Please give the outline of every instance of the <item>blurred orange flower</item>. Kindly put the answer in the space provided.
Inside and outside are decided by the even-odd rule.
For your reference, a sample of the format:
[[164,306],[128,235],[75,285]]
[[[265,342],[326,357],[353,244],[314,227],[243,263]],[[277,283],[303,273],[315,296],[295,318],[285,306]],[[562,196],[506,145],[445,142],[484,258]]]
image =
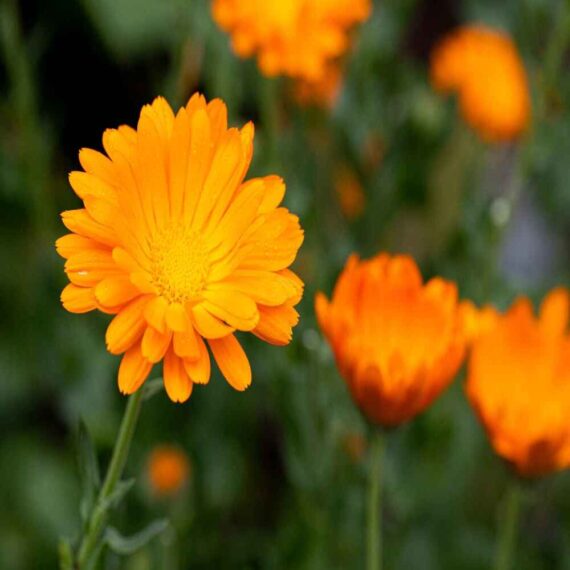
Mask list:
[[284,75],[313,81],[320,80],[325,74],[326,64],[346,51],[349,43],[349,31],[357,24],[364,21],[369,17],[372,7],[371,0],[213,0],[213,17],[220,27],[231,35],[233,48],[239,56],[245,58],[257,55],[260,71],[267,76]]
[[383,253],[368,261],[361,261],[354,255],[350,257],[335,287],[331,302],[321,292],[316,297],[316,311],[319,324],[332,347],[340,372],[345,379],[355,401],[370,420],[383,426],[395,426],[410,419],[430,405],[454,378],[464,358],[466,339],[463,323],[463,305],[458,303],[457,290],[454,284],[437,277],[424,284],[420,273],[413,259],[403,255],[390,256]]
[[337,102],[342,85],[343,74],[339,63],[334,63],[326,66],[326,70],[322,77],[316,80],[298,79],[294,85],[294,95],[297,102],[302,105],[307,106],[313,105],[319,107],[332,109]]
[[187,455],[182,451],[176,447],[168,445],[162,445],[156,447],[151,453],[148,460],[148,474],[150,483],[153,490],[157,495],[169,495],[174,494],[182,488],[189,478],[190,472],[190,465]]
[[534,315],[529,299],[519,298],[503,316],[494,311],[494,322],[486,316],[487,326],[474,341],[468,367],[467,394],[485,428],[495,452],[512,464],[519,474],[526,476],[538,476],[570,466],[570,335],[567,331],[569,311],[569,296],[565,289],[555,289],[544,299],[538,319]]
[[243,182],[252,157],[254,130],[250,122],[241,129],[227,128],[227,108],[219,98],[208,103],[198,93],[175,115],[163,97],[142,108],[136,131],[127,126],[106,130],[102,138],[106,154],[83,148],[78,156],[84,171],[71,172],[69,182],[86,207],[62,213],[63,222],[72,233],[57,240],[57,251],[66,259],[65,270],[71,282],[62,293],[63,306],[71,312],[82,313],[96,309],[115,315],[106,332],[107,349],[113,354],[123,354],[118,376],[119,391],[129,394],[140,388],[154,365],[164,359],[163,373],[165,388],[171,400],[181,403],[189,398],[194,383],[206,384],[210,377],[210,358],[205,339],[224,377],[236,390],[244,390],[251,384],[250,364],[234,333],[247,330],[271,344],[286,345],[299,318],[294,306],[301,300],[303,284],[289,269],[304,238],[297,218],[280,205],[286,189],[282,179],[274,175]]
[[506,141],[518,137],[527,126],[530,119],[530,99],[528,82],[524,67],[515,45],[505,33],[482,26],[473,25],[461,27],[444,38],[433,51],[431,61],[431,75],[432,83],[437,90],[445,93],[454,92],[458,94],[461,111],[466,121],[487,141]]
[[341,210],[348,220],[352,221],[361,216],[364,210],[365,204],[365,195],[361,185],[355,173],[347,166],[339,168],[335,177],[335,187]]

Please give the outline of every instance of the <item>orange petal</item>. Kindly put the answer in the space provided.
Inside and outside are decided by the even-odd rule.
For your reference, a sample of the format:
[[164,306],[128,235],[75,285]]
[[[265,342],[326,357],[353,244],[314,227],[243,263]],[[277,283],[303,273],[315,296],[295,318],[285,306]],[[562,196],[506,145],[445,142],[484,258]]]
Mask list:
[[258,181],[258,184],[251,185],[240,192],[230,205],[221,220],[215,218],[210,221],[210,227],[214,228],[209,238],[212,244],[217,245],[214,255],[216,259],[221,259],[234,248],[236,243],[241,239],[244,234],[246,229],[250,227],[255,218],[258,214],[258,209],[263,197],[264,187],[262,183]]
[[191,131],[189,118],[185,108],[181,108],[176,116],[169,148],[169,162],[170,176],[169,187],[171,207],[171,215],[173,220],[178,220],[182,214],[185,196],[187,172],[187,168],[190,152],[190,141]]
[[158,290],[152,282],[150,277],[148,273],[144,271],[139,271],[130,274],[130,280],[134,286],[136,286],[140,292],[147,294],[151,294],[158,295]]
[[171,137],[174,120],[174,114],[171,107],[164,97],[158,96],[153,101],[151,105],[145,105],[140,114],[147,116],[152,120],[161,139],[165,142]]
[[141,271],[141,267],[135,258],[129,253],[124,249],[120,247],[115,247],[112,251],[112,256],[117,265],[126,272],[130,273],[134,272]]
[[146,327],[146,323],[143,317],[143,312],[149,300],[147,296],[136,299],[131,302],[116,315],[109,325],[106,332],[106,339],[107,349],[113,354],[120,354],[126,351],[136,342],[140,339]]
[[210,119],[212,134],[212,139],[216,144],[227,129],[227,108],[225,104],[222,100],[217,98],[210,101],[207,105],[207,113]]
[[70,184],[78,196],[83,200],[88,196],[103,198],[113,203],[116,203],[116,193],[114,188],[100,178],[86,172],[78,171],[72,171],[69,176],[69,180]]
[[218,283],[209,286],[210,290],[225,288],[234,290],[247,296],[256,303],[269,306],[276,306],[284,303],[288,300],[297,296],[297,291],[296,284],[278,273],[252,270],[239,270],[234,272],[226,279]]
[[241,181],[241,168],[244,158],[239,132],[235,129],[231,129],[225,133],[217,146],[198,201],[193,219],[193,224],[196,229],[203,229],[210,216],[217,223],[230,202]]
[[140,345],[137,343],[130,348],[124,355],[119,366],[118,381],[119,391],[124,394],[132,394],[141,386],[148,376],[152,368],[152,364],[143,357],[141,352]]
[[185,332],[189,327],[190,323],[188,315],[184,306],[180,303],[171,303],[166,310],[166,323],[171,330],[177,332]]
[[65,226],[71,231],[80,235],[91,238],[95,240],[111,247],[115,246],[117,242],[117,238],[114,232],[110,229],[96,222],[88,213],[85,209],[79,209],[66,211],[61,214],[62,220]]
[[184,218],[188,220],[192,220],[196,209],[196,205],[202,193],[205,178],[210,168],[212,154],[211,135],[211,127],[209,118],[204,109],[199,108],[191,113],[190,109],[192,101],[192,98],[187,106],[187,110],[190,116],[191,129],[190,152],[187,169],[188,175],[186,179],[183,214]]
[[207,339],[220,338],[232,333],[235,329],[227,325],[207,311],[202,304],[192,307],[192,316],[194,325],[201,336]]
[[180,357],[191,360],[196,360],[200,355],[197,336],[193,326],[189,326],[185,332],[175,332],[173,336],[173,345],[175,353]]
[[244,391],[251,383],[251,368],[247,357],[241,346],[233,334],[220,339],[212,339],[208,341],[215,359],[221,372],[231,386],[238,391]]
[[56,249],[59,255],[64,258],[67,259],[72,256],[87,250],[101,249],[105,250],[106,248],[96,241],[90,238],[71,233],[63,236],[56,240]]
[[246,269],[258,269],[272,271],[278,271],[286,268],[293,262],[304,239],[303,231],[300,226],[298,217],[282,207],[263,216],[261,224],[252,226],[240,244],[240,255],[244,257],[240,260],[240,268]]
[[142,354],[149,362],[156,363],[160,361],[164,356],[170,345],[172,337],[172,333],[169,331],[162,333],[158,331],[152,326],[147,326],[142,338],[141,347]]
[[259,320],[259,315],[256,304],[253,300],[246,295],[225,287],[217,289],[207,289],[203,294],[205,300],[203,304],[204,308],[217,317],[221,319],[231,326],[237,329],[246,331],[251,330],[256,326]]
[[85,313],[95,309],[97,306],[95,296],[92,288],[86,288],[77,286],[73,284],[68,284],[61,293],[61,301],[65,309],[73,313]]
[[90,174],[96,176],[108,184],[112,185],[116,181],[114,168],[111,160],[103,154],[97,151],[87,148],[82,148],[79,153],[79,160],[84,170]]
[[[296,310],[290,304],[277,307],[271,307],[259,306],[260,320],[257,326],[252,332],[264,341],[274,345],[281,346],[287,345],[291,341],[292,335],[292,329],[298,322],[299,316]],[[321,297],[326,302],[326,298],[318,296],[316,302],[318,315],[322,304]]]
[[299,276],[289,269],[283,269],[278,273],[290,281],[292,286],[295,290],[295,294],[288,301],[293,305],[298,304],[301,300],[303,295],[304,289],[304,283]]
[[183,361],[177,356],[171,348],[166,354],[164,361],[163,371],[164,377],[164,383],[166,391],[170,399],[174,402],[184,402],[190,397],[192,390],[193,384],[188,375],[185,369]]
[[248,188],[250,185],[262,182],[264,187],[263,198],[259,207],[259,213],[267,213],[277,208],[281,203],[284,197],[286,189],[284,181],[281,177],[272,175],[261,178],[250,179],[241,186],[240,191],[241,192]]
[[165,332],[166,328],[166,312],[168,308],[168,302],[161,296],[157,296],[150,300],[146,307],[145,306],[144,316],[147,322],[156,329],[161,332]]
[[563,334],[568,326],[568,322],[570,307],[568,291],[561,287],[553,290],[546,296],[542,303],[540,311],[540,317],[541,327],[546,331],[555,336]]
[[139,193],[147,221],[151,227],[160,220],[165,220],[169,214],[168,188],[167,175],[165,166],[166,158],[166,148],[154,120],[149,115],[150,110],[147,105],[141,112],[137,129],[137,153],[139,169],[135,171]]
[[132,284],[128,276],[122,276],[112,277],[106,278],[99,282],[95,288],[95,295],[98,301],[103,305],[109,307],[115,307],[127,303],[142,293]]
[[121,272],[112,258],[109,250],[97,249],[92,250],[85,250],[70,257],[65,264],[65,270],[70,280],[75,284],[81,286],[94,286],[107,277],[113,277],[120,276]]
[[198,358],[194,360],[184,359],[184,365],[186,370],[193,383],[206,384],[209,382],[211,371],[211,366],[210,357],[207,349],[202,337],[197,336],[197,342],[199,353]]

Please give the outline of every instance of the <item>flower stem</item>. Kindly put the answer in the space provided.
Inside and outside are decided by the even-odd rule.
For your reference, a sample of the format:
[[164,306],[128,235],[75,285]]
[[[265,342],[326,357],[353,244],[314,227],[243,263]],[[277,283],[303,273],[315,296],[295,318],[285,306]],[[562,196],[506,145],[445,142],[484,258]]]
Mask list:
[[139,388],[129,399],[122,421],[109,466],[95,505],[91,514],[86,533],[83,537],[78,554],[77,565],[78,570],[85,570],[95,551],[107,517],[108,510],[106,506],[110,497],[113,493],[121,477],[128,455],[140,410],[144,390]]
[[368,503],[367,540],[367,570],[382,570],[382,539],[381,520],[382,492],[383,461],[384,453],[384,438],[383,434],[380,430],[375,429],[372,435],[371,448],[371,462],[369,470]]
[[497,570],[510,570],[513,566],[513,561],[518,527],[520,515],[521,490],[517,482],[512,482],[507,493],[504,517],[500,525],[494,568]]

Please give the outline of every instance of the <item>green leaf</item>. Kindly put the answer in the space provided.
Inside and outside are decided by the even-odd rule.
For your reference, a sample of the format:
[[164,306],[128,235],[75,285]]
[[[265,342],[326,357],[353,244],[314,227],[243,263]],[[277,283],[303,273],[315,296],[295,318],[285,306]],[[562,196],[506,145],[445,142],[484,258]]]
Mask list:
[[59,562],[59,566],[60,570],[73,570],[73,557],[72,548],[69,540],[65,538],[62,538],[59,543],[58,548]]
[[129,537],[125,537],[116,529],[112,527],[108,527],[105,532],[104,540],[111,550],[116,553],[122,555],[128,555],[132,554],[150,542],[154,538],[166,530],[170,522],[166,519],[159,519],[152,522],[144,529],[134,535]]
[[163,390],[164,386],[163,378],[156,378],[146,382],[144,386],[144,391],[143,400],[146,401],[150,399],[155,395]]
[[94,446],[91,439],[85,423],[81,420],[79,423],[77,439],[78,462],[82,487],[82,496],[80,504],[80,511],[81,517],[84,523],[88,520],[93,508],[100,485],[100,474]]
[[133,478],[126,480],[118,482],[114,491],[103,501],[97,506],[98,511],[105,513],[119,505],[120,503],[133,486],[136,480]]

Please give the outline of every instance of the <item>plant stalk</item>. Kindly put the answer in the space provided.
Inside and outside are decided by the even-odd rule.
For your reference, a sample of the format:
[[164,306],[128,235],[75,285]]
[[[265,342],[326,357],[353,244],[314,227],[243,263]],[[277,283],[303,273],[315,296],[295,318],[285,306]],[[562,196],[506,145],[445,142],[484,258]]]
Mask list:
[[494,566],[495,570],[512,570],[513,564],[520,516],[521,504],[521,490],[518,483],[514,480],[511,484],[506,497],[506,502],[504,515],[503,519],[500,523],[500,527],[498,533],[498,540]]
[[96,549],[106,521],[108,509],[106,507],[109,498],[113,493],[122,475],[125,466],[140,410],[144,389],[139,389],[129,398],[120,428],[119,433],[105,479],[90,517],[86,533],[82,539],[77,558],[77,570],[86,570],[91,559]]
[[367,543],[367,570],[382,570],[382,518],[381,514],[382,506],[382,491],[384,448],[384,435],[377,427],[372,434],[370,454],[371,453],[369,473],[368,500]]

